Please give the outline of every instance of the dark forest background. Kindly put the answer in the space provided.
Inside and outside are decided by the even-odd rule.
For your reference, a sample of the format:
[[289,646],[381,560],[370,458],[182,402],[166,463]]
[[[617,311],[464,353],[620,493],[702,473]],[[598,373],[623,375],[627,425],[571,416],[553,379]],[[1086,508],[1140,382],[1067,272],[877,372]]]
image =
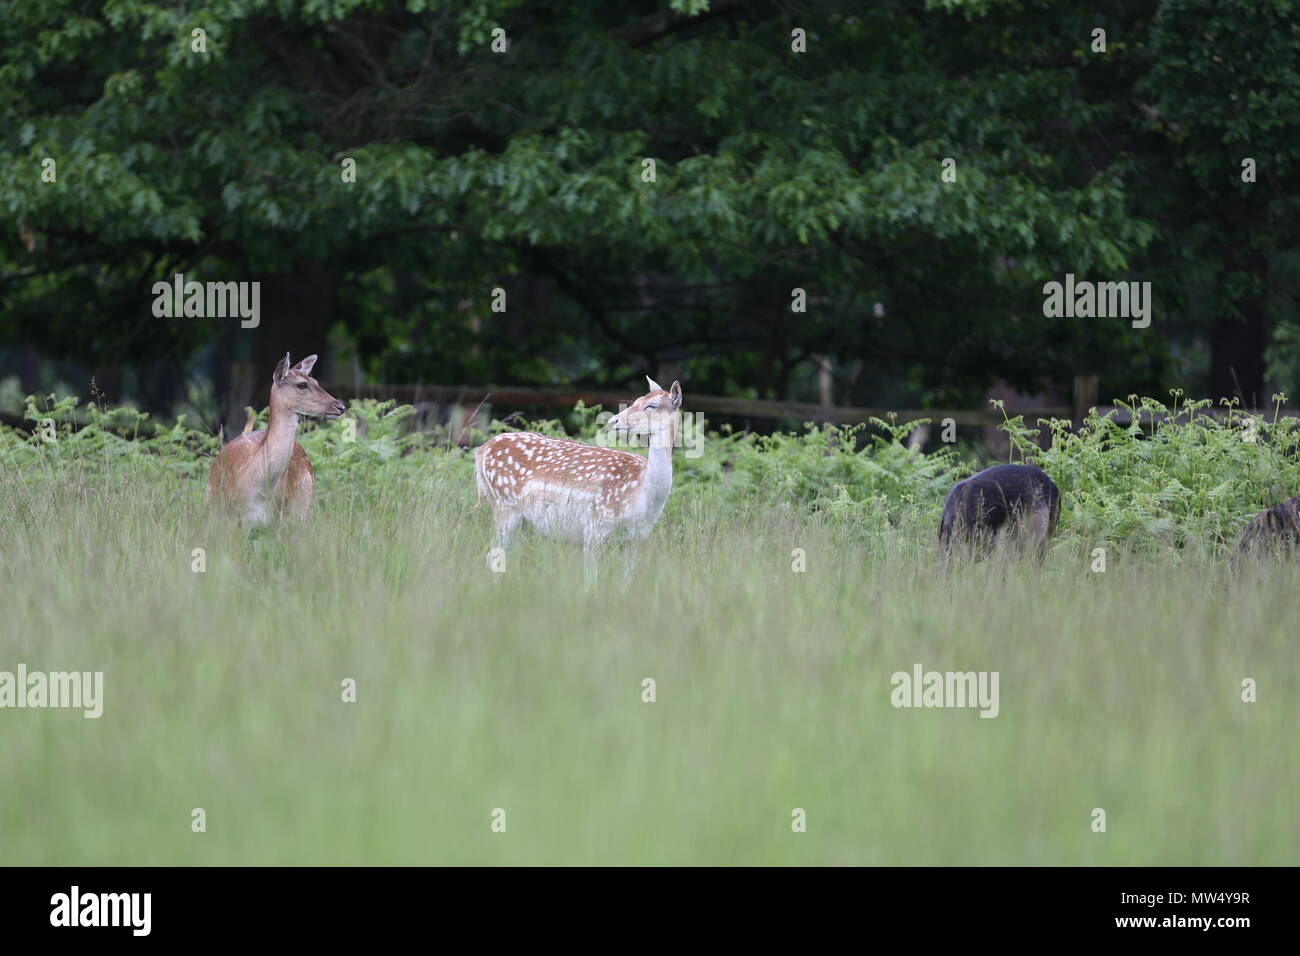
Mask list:
[[[590,2],[235,0],[213,4],[16,0],[0,10],[0,402],[61,386],[154,410],[194,409],[210,426],[261,395],[283,352],[319,352],[322,382],[638,386],[645,371],[702,393],[862,405],[976,407],[995,389],[1066,399],[1076,375],[1099,375],[1101,398],[1171,389],[1267,406],[1274,390],[1300,391],[1300,16],[1285,0],[823,2],[594,0]],[[1098,281],[1151,281],[1156,305],[1149,329],[1121,319],[1045,319],[1042,285],[1067,273]],[[152,285],[179,272],[199,281],[261,281],[262,324],[247,330],[234,319],[154,317]],[[807,312],[791,312],[793,288],[807,290]],[[490,309],[495,287],[507,290],[507,312]],[[44,159],[57,160],[57,182],[42,182]],[[947,157],[956,160],[956,183],[940,179]],[[494,28],[505,29],[506,52],[492,50]],[[644,159],[655,159],[656,182],[642,181]],[[344,158],[355,159],[355,183],[340,176]],[[805,31],[806,53],[791,50],[794,30]],[[1245,159],[1255,160],[1255,182],[1242,181]]]

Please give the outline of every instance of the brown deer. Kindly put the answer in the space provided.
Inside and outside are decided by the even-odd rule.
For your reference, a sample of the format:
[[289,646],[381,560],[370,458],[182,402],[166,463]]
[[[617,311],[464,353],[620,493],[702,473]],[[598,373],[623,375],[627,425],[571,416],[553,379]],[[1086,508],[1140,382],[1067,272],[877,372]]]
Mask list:
[[[498,548],[507,549],[519,525],[525,522],[544,537],[572,540],[583,544],[588,580],[595,580],[597,553],[618,532],[635,541],[648,535],[662,513],[672,486],[672,451],[677,439],[682,391],[677,381],[667,391],[647,377],[649,391],[606,423],[618,435],[649,436],[649,457],[626,451],[523,432],[498,434],[475,450],[476,480],[480,500],[486,499],[493,510]],[[631,551],[627,553],[623,577],[631,576]]]
[[266,524],[282,514],[305,520],[314,496],[315,472],[303,448],[295,439],[298,416],[336,418],[346,410],[345,405],[324,391],[310,373],[318,357],[312,354],[292,367],[288,352],[274,370],[270,395],[268,428],[252,431],[247,424],[243,433],[222,447],[211,465],[206,498],[211,511],[236,515],[243,523],[254,526]]
[[999,534],[1005,532],[1021,543],[1029,536],[1036,542],[1038,560],[1045,558],[1050,538],[1054,535],[1059,518],[1061,492],[1047,474],[1035,465],[1006,464],[991,467],[957,483],[950,490],[945,501],[939,536],[940,549],[946,554],[951,553],[955,541],[972,550],[990,550]]

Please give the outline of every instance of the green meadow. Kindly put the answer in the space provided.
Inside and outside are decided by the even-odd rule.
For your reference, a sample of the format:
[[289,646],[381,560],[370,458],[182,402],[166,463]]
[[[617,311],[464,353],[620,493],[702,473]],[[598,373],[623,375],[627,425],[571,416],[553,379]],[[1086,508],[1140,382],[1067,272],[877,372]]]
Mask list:
[[[1028,444],[1035,423],[1008,421],[1015,456],[1033,455],[1063,488],[1062,527],[1044,564],[1001,557],[944,567],[934,549],[944,491],[977,464],[971,450],[909,451],[904,426],[804,430],[770,437],[712,431],[698,459],[677,453],[674,491],[626,586],[617,552],[591,589],[575,548],[525,535],[500,574],[489,569],[490,516],[475,500],[471,455],[436,431],[411,430],[410,410],[358,402],[355,441],[338,422],[302,430],[319,476],[317,505],[309,523],[251,535],[207,517],[202,488],[214,440],[187,430],[64,403],[29,415],[56,420],[54,442],[6,428],[0,436],[0,670],[103,671],[103,716],[90,720],[74,709],[0,709],[0,860],[8,864],[895,864],[1294,864],[1300,861],[1300,655],[1296,655],[1298,563],[1282,558],[1227,567],[1234,537],[1255,511],[1300,491],[1296,428],[1289,422],[1214,422],[1193,402],[1157,428],[1129,428],[1095,417],[1076,435],[1057,422],[1050,452]],[[924,670],[999,673],[999,709],[894,707],[892,674]],[[563,423],[587,438],[595,433],[591,409]]]

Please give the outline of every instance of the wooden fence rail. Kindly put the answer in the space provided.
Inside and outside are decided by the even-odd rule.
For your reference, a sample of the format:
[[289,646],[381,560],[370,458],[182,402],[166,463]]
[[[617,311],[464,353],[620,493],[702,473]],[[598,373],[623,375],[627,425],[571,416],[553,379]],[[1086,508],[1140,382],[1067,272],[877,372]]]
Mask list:
[[[637,396],[633,392],[549,387],[502,387],[426,385],[369,385],[357,387],[338,384],[324,387],[340,399],[373,398],[415,405],[442,404],[463,406],[472,412],[480,403],[490,404],[496,417],[523,409],[571,409],[579,400],[589,406],[598,405],[613,412]],[[891,413],[900,424],[926,418],[936,427],[947,417],[962,427],[993,427],[1003,422],[1003,414],[991,406],[984,409],[895,409],[880,407],[825,406],[813,403],[789,402],[687,393],[685,406],[688,411],[744,420],[854,424],[877,418],[889,421]],[[1061,406],[1008,410],[1010,416],[1021,415],[1033,427],[1039,419],[1054,418],[1070,420],[1077,424],[1090,406],[1080,404],[1074,408]],[[0,423],[29,432],[34,425],[20,417],[0,412]],[[1115,412],[1115,420],[1124,426],[1133,421],[1127,409],[1100,405],[1100,413]],[[1271,422],[1276,412],[1271,409],[1234,410],[1235,416],[1259,416]],[[1150,425],[1170,417],[1143,413],[1141,424]],[[1228,410],[1219,407],[1202,411],[1222,421]],[[1300,417],[1300,410],[1282,408],[1281,417]]]
[[[481,403],[490,404],[497,415],[528,408],[572,408],[578,401],[613,411],[638,396],[632,392],[595,390],[580,388],[450,386],[440,385],[399,386],[387,385],[361,386],[329,385],[326,390],[342,399],[364,398],[393,399],[406,404],[437,403],[476,407]],[[876,418],[888,421],[891,413],[899,423],[928,418],[934,426],[949,417],[959,426],[996,426],[1003,421],[1003,413],[990,406],[985,409],[897,409],[878,407],[829,406],[814,404],[686,393],[685,409],[710,415],[744,419],[853,424]],[[1023,415],[1027,424],[1035,425],[1039,419],[1056,418],[1079,422],[1089,407],[1048,407],[1008,410],[1008,416]],[[1134,418],[1127,409],[1114,406],[1098,406],[1099,413],[1115,412],[1115,421],[1128,426]],[[1274,409],[1234,410],[1235,416],[1260,416],[1272,421]],[[1227,416],[1227,408],[1219,407],[1202,411],[1220,420]],[[1142,413],[1142,425],[1172,417]],[[1300,410],[1283,408],[1282,417],[1300,417]]]
[[[327,391],[342,399],[365,398],[394,399],[405,404],[434,403],[451,403],[473,408],[481,402],[490,403],[497,414],[525,408],[571,408],[579,401],[614,411],[639,396],[629,391],[606,391],[575,388],[448,386],[364,386],[326,385]],[[874,417],[888,420],[893,413],[901,423],[925,417],[936,423],[948,417],[963,426],[997,425],[1003,416],[995,410],[945,409],[897,409],[836,406],[686,393],[685,410],[711,415],[745,419],[829,422],[843,424],[865,422]],[[1034,409],[1026,416],[1070,418],[1071,408],[1059,407]]]

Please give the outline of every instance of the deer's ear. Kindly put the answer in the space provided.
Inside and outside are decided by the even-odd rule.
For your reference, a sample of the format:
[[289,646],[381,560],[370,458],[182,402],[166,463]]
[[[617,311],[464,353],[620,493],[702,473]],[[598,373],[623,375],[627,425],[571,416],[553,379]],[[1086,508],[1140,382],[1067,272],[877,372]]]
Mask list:
[[310,375],[312,369],[317,360],[318,356],[315,353],[301,360],[294,368],[294,370],[304,375]]
[[287,351],[285,356],[276,367],[273,374],[273,380],[276,384],[282,382],[288,373],[291,362],[290,355]]
[[662,387],[656,382],[648,376],[645,377],[650,391],[663,391]]
[[682,403],[682,391],[679,381],[674,381],[672,386],[669,391],[669,395],[673,408],[680,408]]

